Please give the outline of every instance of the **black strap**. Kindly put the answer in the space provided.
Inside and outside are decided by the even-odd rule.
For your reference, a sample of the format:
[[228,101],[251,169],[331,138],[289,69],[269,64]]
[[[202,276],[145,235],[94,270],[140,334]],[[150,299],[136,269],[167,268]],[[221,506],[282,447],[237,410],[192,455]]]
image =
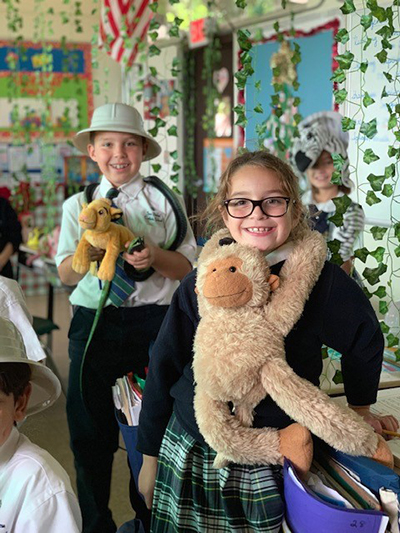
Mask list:
[[[160,179],[156,176],[149,176],[143,179],[144,182],[152,185],[160,191],[165,196],[171,207],[175,215],[177,232],[175,238],[167,250],[175,251],[183,241],[186,235],[187,229],[187,221],[186,216],[178,198],[174,192]],[[133,266],[126,262],[124,262],[124,269],[127,275],[135,281],[145,281],[155,272],[153,268],[150,268],[144,272],[137,271]],[[97,183],[92,183],[85,187],[84,191],[86,202],[89,203],[93,200],[94,193],[99,184]]]

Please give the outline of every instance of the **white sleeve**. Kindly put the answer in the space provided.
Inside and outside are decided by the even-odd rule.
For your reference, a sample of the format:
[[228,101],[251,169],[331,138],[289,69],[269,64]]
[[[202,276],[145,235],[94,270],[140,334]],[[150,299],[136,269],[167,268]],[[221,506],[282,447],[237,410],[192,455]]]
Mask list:
[[63,532],[74,533],[82,533],[82,519],[80,510],[76,496],[66,491],[60,491],[44,501],[40,506],[26,514],[22,510],[17,519],[15,532],[32,533],[59,533]]
[[81,208],[82,193],[78,193],[65,201],[63,205],[63,209],[60,234],[57,252],[55,259],[57,267],[68,257],[74,254],[80,239],[83,231],[79,224],[78,219]]

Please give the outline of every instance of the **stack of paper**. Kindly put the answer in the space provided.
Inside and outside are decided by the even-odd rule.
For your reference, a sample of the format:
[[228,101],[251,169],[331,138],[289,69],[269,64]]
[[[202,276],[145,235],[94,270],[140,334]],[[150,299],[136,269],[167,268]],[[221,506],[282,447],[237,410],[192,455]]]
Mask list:
[[128,426],[137,426],[139,421],[139,417],[141,409],[142,399],[142,388],[134,379],[132,372],[127,375],[117,379],[115,384],[112,388],[114,403],[117,410],[124,415],[124,418],[120,416],[120,420],[122,419]]

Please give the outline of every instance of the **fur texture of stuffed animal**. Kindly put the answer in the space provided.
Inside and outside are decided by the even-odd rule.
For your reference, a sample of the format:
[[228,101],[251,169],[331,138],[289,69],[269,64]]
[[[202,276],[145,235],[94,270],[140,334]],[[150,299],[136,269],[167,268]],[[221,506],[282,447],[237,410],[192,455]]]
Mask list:
[[[206,441],[217,453],[214,466],[220,468],[231,462],[242,464],[281,464],[284,456],[292,460],[300,474],[305,474],[310,466],[313,452],[310,431],[335,448],[348,454],[374,457],[382,463],[392,466],[393,457],[387,445],[359,415],[349,408],[340,406],[310,382],[298,376],[286,362],[284,340],[301,316],[305,304],[322,270],[326,256],[326,246],[323,238],[318,232],[310,232],[297,241],[280,272],[279,279],[270,276],[270,270],[263,254],[256,249],[235,243],[219,246],[220,239],[227,236],[226,230],[221,230],[207,242],[199,258],[196,288],[201,319],[195,336],[193,368],[196,386],[194,404],[197,423]],[[268,395],[296,422],[283,430],[268,428],[252,428],[254,408]],[[230,404],[234,407],[232,414]]]
[[127,241],[131,241],[136,237],[129,229],[122,225],[116,224],[111,221],[119,219],[122,215],[122,210],[111,206],[111,200],[103,198],[92,201],[90,204],[83,204],[82,210],[79,216],[79,224],[85,231],[82,236],[74,255],[72,265],[73,270],[80,274],[84,274],[91,270],[91,273],[95,274],[96,266],[93,262],[94,270],[91,266],[89,255],[88,253],[90,245],[105,250],[105,254],[102,260],[97,274],[98,278],[104,281],[112,281],[115,274],[115,266],[118,255],[125,250],[125,245]]

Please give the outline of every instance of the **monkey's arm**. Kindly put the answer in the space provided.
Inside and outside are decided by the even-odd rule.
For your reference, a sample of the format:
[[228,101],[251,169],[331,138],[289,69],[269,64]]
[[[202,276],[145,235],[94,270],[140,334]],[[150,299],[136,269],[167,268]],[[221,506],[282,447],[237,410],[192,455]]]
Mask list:
[[231,413],[227,403],[212,399],[208,394],[196,388],[194,403],[197,422],[201,433],[209,446],[218,452],[218,456],[214,465],[218,468],[225,465],[227,461],[242,464],[278,464],[282,458],[279,435],[277,430],[270,428],[254,428],[244,427],[239,419]]
[[360,417],[349,408],[345,408],[337,404],[323,392],[306,380],[298,376],[284,360],[275,358],[267,361],[261,370],[261,380],[266,390],[281,409],[293,419],[309,429],[313,433],[338,450],[351,455],[362,455],[370,457],[375,454],[378,444],[378,437],[370,426]]

